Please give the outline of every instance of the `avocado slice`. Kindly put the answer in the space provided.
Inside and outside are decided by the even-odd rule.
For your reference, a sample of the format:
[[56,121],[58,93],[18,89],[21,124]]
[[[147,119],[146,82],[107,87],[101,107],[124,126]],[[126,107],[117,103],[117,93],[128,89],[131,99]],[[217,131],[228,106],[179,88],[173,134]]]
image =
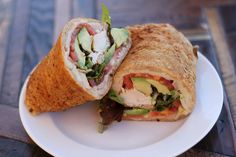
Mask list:
[[85,54],[81,51],[79,47],[79,43],[78,40],[75,40],[74,46],[75,52],[78,57],[78,63],[80,67],[80,68],[85,69],[86,69],[85,62]]
[[122,44],[123,43],[128,39],[129,34],[127,29],[121,28],[112,28],[111,30],[111,34],[113,38],[115,43],[116,43],[116,47],[120,47]]
[[111,59],[115,51],[115,44],[113,44],[105,54],[104,59],[104,63],[107,64]]
[[151,84],[148,82],[147,82],[145,78],[138,78],[135,77],[131,78],[131,79],[134,86],[134,88],[148,96],[150,96],[152,92]]
[[82,48],[90,53],[93,51],[91,49],[92,39],[88,32],[86,28],[82,28],[79,33],[77,37],[77,38],[79,42],[80,45],[81,43]]
[[122,97],[119,97],[116,92],[112,89],[111,89],[108,94],[109,98],[114,101],[118,102],[120,104],[124,104],[124,99],[123,101]]
[[169,89],[168,88],[157,81],[152,79],[146,79],[146,81],[153,85],[153,86],[157,88],[158,92],[165,94],[169,94],[170,95],[171,94]]
[[124,113],[130,115],[144,115],[148,113],[150,111],[147,109],[133,108],[135,109],[128,109],[124,110]]

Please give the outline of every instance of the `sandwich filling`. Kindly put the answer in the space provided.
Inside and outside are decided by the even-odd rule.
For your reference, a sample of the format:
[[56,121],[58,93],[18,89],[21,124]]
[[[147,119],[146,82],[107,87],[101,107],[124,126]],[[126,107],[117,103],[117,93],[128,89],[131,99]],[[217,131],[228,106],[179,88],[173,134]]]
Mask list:
[[100,106],[100,115],[102,119],[102,124],[107,125],[116,120],[119,121],[123,118],[138,120],[157,120],[157,117],[164,117],[168,116],[175,115],[181,106],[180,95],[181,95],[180,91],[176,90],[174,85],[174,81],[163,78],[164,77],[149,75],[151,74],[137,73],[131,73],[123,77],[123,83],[121,91],[118,93],[113,90],[110,91],[107,97],[102,100]]
[[104,77],[112,68],[109,63],[110,63],[111,59],[119,54],[121,47],[127,43],[129,36],[129,34],[127,30],[123,28],[112,28],[111,30],[109,25],[105,23],[103,24],[92,22],[90,23],[84,23],[80,24],[74,31],[71,38],[70,47],[70,52],[69,54],[70,58],[80,72],[84,73],[91,87],[98,85],[101,83]]

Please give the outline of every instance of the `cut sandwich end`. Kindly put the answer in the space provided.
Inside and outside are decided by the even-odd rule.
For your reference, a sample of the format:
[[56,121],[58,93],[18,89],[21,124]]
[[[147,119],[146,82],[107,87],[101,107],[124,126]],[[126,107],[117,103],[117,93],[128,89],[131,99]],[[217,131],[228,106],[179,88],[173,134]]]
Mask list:
[[159,111],[165,110],[167,108],[171,107],[172,103],[176,100],[180,98],[180,93],[175,88],[172,80],[165,79],[164,77],[156,76],[148,74],[142,73],[133,73],[124,76],[122,89],[119,94],[124,100],[124,102],[125,106],[130,107],[138,107],[148,109],[155,109]]
[[164,77],[153,75],[141,73],[133,73],[124,76],[122,90],[118,92],[114,90],[110,90],[108,94],[101,102],[99,106],[100,108],[99,112],[102,119],[103,124],[107,125],[115,121],[120,121],[120,119],[117,120],[116,117],[120,117],[122,112],[122,120],[137,120],[148,121],[152,120],[163,121],[174,121],[187,116],[190,112],[186,112],[183,106],[180,98],[181,94],[179,90],[177,90],[175,86],[174,81],[166,79]]
[[[102,98],[108,91],[111,85],[112,77],[114,73],[128,52],[128,51],[131,46],[131,40],[128,34],[124,34],[124,30],[129,31],[125,29],[117,29],[115,33],[123,37],[122,40],[115,39],[112,35],[109,35],[111,31],[107,24],[102,23],[98,21],[91,21],[84,19],[74,19],[66,26],[71,28],[64,28],[63,36],[64,48],[64,60],[68,70],[70,73],[79,84],[82,84],[84,89],[88,91],[98,99]],[[118,48],[116,42],[121,43]]]

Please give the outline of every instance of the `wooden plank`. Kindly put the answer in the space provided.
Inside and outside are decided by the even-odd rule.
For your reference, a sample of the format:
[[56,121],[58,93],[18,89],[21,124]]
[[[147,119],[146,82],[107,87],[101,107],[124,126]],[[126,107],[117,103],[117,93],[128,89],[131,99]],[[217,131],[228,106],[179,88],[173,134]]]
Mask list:
[[228,5],[232,5],[236,4],[236,1],[234,0],[222,0],[224,1],[220,0],[193,0],[194,2],[203,6],[211,7],[224,6]]
[[210,34],[208,33],[207,29],[201,28],[197,28],[195,29],[180,29],[179,31],[183,33],[188,39],[188,40],[193,41],[209,41],[211,38]]
[[53,37],[54,43],[55,43],[61,31],[64,26],[69,20],[71,16],[71,1],[69,0],[70,1],[60,0],[55,0],[55,7],[54,28],[54,39]]
[[201,11],[199,5],[194,4],[192,0],[188,1],[182,0],[174,0],[176,1],[168,0],[148,0],[150,1],[142,0],[118,0],[120,1],[112,0],[98,0],[97,5],[98,14],[97,15],[99,19],[101,16],[101,3],[104,3],[109,9],[111,14],[113,26],[118,27],[128,25],[139,24],[153,22],[158,23],[162,22],[166,23],[167,22],[175,25],[181,28],[190,28],[199,27],[202,20]]
[[4,105],[0,105],[0,136],[2,136],[16,140],[28,143],[33,143],[32,141],[27,134],[24,128],[23,127],[22,123],[21,123],[19,114],[18,109],[10,106]]
[[3,137],[0,136],[0,157],[51,157],[51,155],[50,155],[43,150],[37,146],[33,144],[29,144],[19,141]]
[[[235,74],[233,63],[230,57],[230,54],[228,44],[227,46],[224,30],[223,31],[221,20],[219,14],[218,9],[214,8],[207,8],[206,7],[205,12],[209,26],[212,36],[214,45],[216,52],[216,58],[215,59],[219,66],[217,69],[222,73],[221,77],[225,88],[224,93],[224,104],[222,112],[224,108],[227,113],[227,114],[224,119],[222,117],[222,120],[228,120],[227,124],[228,130],[231,130],[231,135],[233,142],[234,143],[230,146],[234,148],[234,154],[236,154],[236,143],[235,122],[235,107],[236,109],[235,100],[236,100],[234,96],[231,95],[235,93],[233,93],[232,86],[236,87],[236,85],[233,81],[232,84],[228,84],[229,80],[235,80]],[[223,141],[224,141],[226,136],[231,136],[226,134],[220,136],[222,142]],[[227,148],[227,142],[226,144],[225,142],[226,146],[225,148]]]
[[[233,123],[232,122],[232,118],[228,116],[230,116],[230,112],[227,111],[225,106],[228,106],[227,98],[225,94],[224,97],[224,103],[222,111],[218,120],[215,125],[205,138],[199,142],[194,148],[212,152],[217,152],[222,154],[234,156],[235,154],[234,140],[235,138],[233,133],[234,131]],[[203,53],[210,61],[215,67],[218,71],[219,70],[218,61],[217,63],[214,47],[211,41],[212,40],[203,40],[201,41],[197,40],[193,40],[195,41],[191,41],[193,45],[199,45],[199,51]]]
[[32,157],[52,157],[52,156],[43,150],[39,147],[37,147],[36,146],[35,151]]
[[32,0],[31,3],[31,13],[29,16],[29,23],[27,31],[27,35],[24,58],[23,59],[23,67],[21,81],[22,82],[25,80],[29,73],[38,63],[50,50],[52,46],[53,41],[53,37],[54,11],[54,1],[42,0],[40,1],[36,0]]
[[0,157],[31,157],[34,153],[35,149],[34,151],[35,146],[11,139],[6,138],[2,137],[0,137]]
[[234,139],[232,132],[234,132],[234,131],[231,127],[231,126],[230,122],[228,118],[228,114],[225,108],[225,104],[224,106],[221,113],[219,118],[214,126],[211,130],[206,137],[197,144],[194,148],[200,149],[213,152],[217,152],[223,154],[231,156],[235,156]]
[[[236,22],[235,18],[236,10],[236,5],[232,6],[227,6],[221,7],[219,8],[219,12],[222,18],[221,18],[223,22],[224,30],[225,30],[227,39],[231,54],[232,60],[232,61],[236,61],[236,52],[235,54],[236,46],[235,42],[236,40]],[[236,67],[236,62],[234,62],[234,67]]]
[[12,25],[12,31],[11,29],[10,39],[8,43],[9,44],[9,48],[7,53],[8,55],[6,61],[5,71],[3,77],[2,88],[2,92],[0,96],[0,103],[15,105],[17,105],[18,98],[18,94],[20,89],[21,84],[20,84],[23,61],[24,49],[26,40],[26,36],[28,20],[29,8],[30,0],[17,0],[16,3],[14,19]]
[[236,79],[235,68],[233,62],[231,58],[230,51],[228,45],[227,45],[224,31],[222,27],[221,19],[220,19],[218,10],[217,10],[213,8],[209,8],[205,10],[212,35],[214,43],[214,44],[219,62],[222,74],[223,82],[224,83],[227,94],[229,101],[230,107],[231,111],[234,122],[234,127],[236,127]]
[[92,18],[96,18],[97,10],[96,5],[96,1],[98,0],[73,0],[72,11],[72,17],[81,17]]
[[191,149],[186,152],[178,156],[179,157],[229,157],[229,156],[217,153],[211,152],[206,151],[198,149]]
[[97,16],[100,17],[101,9],[100,5],[103,3],[108,7],[111,13],[111,16],[113,20],[113,26],[118,27],[128,25],[138,24],[145,23],[154,22],[158,23],[162,22],[167,22],[175,25],[180,28],[199,27],[203,20],[201,12],[201,7],[206,6],[216,6],[225,5],[236,4],[236,0],[213,0],[215,1],[209,0],[187,0],[189,1],[183,0],[157,0],[159,1],[153,0],[148,0],[150,1],[142,0],[98,0],[97,5]]
[[219,12],[222,18],[224,29],[225,30],[227,35],[230,33],[230,34],[232,33],[236,33],[236,22],[235,18],[236,10],[236,5],[230,5],[232,6],[227,6],[219,7]]
[[94,0],[77,0],[69,1],[59,0],[55,0],[55,11],[54,34],[54,42],[56,41],[59,34],[65,24],[72,18],[82,17],[91,18],[95,18],[96,16],[96,1]]
[[9,1],[0,1],[0,53],[1,51],[0,56],[0,88],[2,85],[2,81],[4,69],[6,57],[7,55],[7,49],[8,37],[9,33],[10,25],[12,18],[12,7],[13,3],[12,0],[7,0]]
[[[234,61],[234,67],[236,67],[236,52],[235,54],[236,46],[235,42],[236,40],[236,32],[233,33],[230,33],[227,35],[228,43],[230,47],[230,49],[232,61]],[[236,28],[236,26],[234,27]],[[234,30],[236,31],[236,29]]]
[[213,65],[216,69],[218,68],[217,64],[214,59],[214,55],[215,53],[213,45],[211,41],[211,37],[210,36],[210,40],[206,40],[204,37],[202,40],[191,40],[189,41],[193,44],[191,45],[198,45],[199,47],[199,52],[201,52]]

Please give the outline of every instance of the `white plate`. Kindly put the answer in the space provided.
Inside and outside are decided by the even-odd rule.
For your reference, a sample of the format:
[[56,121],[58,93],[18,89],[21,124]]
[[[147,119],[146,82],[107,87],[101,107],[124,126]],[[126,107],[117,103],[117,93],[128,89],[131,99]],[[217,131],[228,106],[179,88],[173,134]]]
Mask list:
[[23,124],[28,134],[39,146],[52,155],[59,157],[71,157],[84,156],[88,157],[92,156],[103,157],[116,157],[127,156],[144,157],[142,156],[152,157],[175,156],[180,154],[190,148],[198,142],[208,133],[215,123],[221,111],[223,102],[223,93],[221,81],[215,69],[211,64],[203,55],[199,54],[199,58],[197,66],[197,81],[196,85],[197,93],[197,99],[196,106],[192,114],[185,119],[175,122],[144,122],[124,121],[114,124],[102,134],[98,134],[96,127],[96,120],[93,107],[95,102],[73,108],[64,112],[54,113],[45,113],[34,117],[30,115],[25,106],[24,101],[27,79],[22,89],[19,102],[20,116]]

